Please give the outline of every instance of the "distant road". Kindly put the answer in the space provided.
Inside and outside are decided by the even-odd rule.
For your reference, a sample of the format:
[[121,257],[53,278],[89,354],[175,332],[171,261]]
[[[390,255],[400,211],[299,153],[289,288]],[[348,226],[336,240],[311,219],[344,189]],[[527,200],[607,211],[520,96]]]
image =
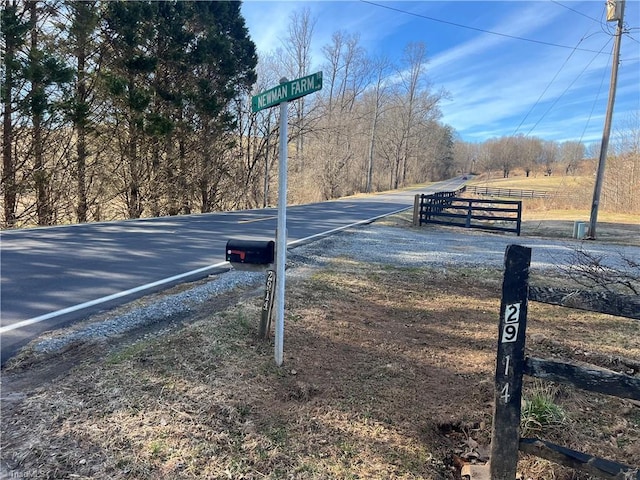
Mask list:
[[[42,332],[62,327],[76,320],[181,282],[192,281],[227,268],[224,249],[228,238],[273,239],[277,221],[277,208],[265,209],[74,225],[6,231],[1,234],[0,250],[1,270],[0,327],[2,364],[20,347]],[[415,193],[454,190],[466,183],[462,176],[423,188],[312,204],[287,207],[288,244],[293,244],[356,224],[370,221],[412,207]]]

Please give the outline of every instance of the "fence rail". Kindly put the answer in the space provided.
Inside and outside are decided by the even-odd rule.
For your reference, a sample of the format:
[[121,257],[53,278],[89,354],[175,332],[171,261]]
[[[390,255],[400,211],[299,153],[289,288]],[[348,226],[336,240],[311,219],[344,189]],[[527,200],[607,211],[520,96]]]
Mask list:
[[624,295],[611,292],[597,292],[563,288],[553,288],[537,286],[531,286],[529,290],[529,300],[572,308],[620,316],[640,320],[640,296]]
[[[523,376],[527,375],[549,381],[571,384],[580,389],[632,400],[640,400],[640,379],[593,365],[576,364],[572,362],[525,357],[525,340],[529,294],[528,275],[532,249],[516,245],[509,245],[505,254],[505,269],[502,292],[495,380],[494,417],[491,441],[490,475],[492,479],[515,479],[519,450],[598,477],[610,479],[640,480],[639,469],[608,460],[602,459],[536,438],[520,438],[519,433]],[[626,316],[628,309],[622,308],[617,315]]]
[[494,231],[513,232],[520,236],[521,226],[522,202],[513,200],[495,200],[463,198],[457,197],[455,192],[442,192],[430,195],[420,194],[416,195],[414,205],[414,225],[419,226],[426,224],[436,224]]
[[506,197],[529,198],[544,198],[561,195],[555,192],[544,191],[540,190],[513,189],[509,188],[499,188],[475,186],[467,186],[467,192],[475,194],[489,196]]

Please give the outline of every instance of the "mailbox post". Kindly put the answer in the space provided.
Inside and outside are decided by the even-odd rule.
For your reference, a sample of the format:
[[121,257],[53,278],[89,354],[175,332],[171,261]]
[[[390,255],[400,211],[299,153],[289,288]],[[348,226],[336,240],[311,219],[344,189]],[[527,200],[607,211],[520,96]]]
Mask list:
[[232,239],[227,242],[226,247],[226,260],[231,263],[234,267],[241,270],[266,271],[265,295],[262,308],[262,313],[259,332],[259,338],[268,338],[269,329],[273,306],[274,294],[274,287],[276,276],[275,271],[271,269],[274,262],[274,247],[275,245],[273,241],[262,241],[240,240]]

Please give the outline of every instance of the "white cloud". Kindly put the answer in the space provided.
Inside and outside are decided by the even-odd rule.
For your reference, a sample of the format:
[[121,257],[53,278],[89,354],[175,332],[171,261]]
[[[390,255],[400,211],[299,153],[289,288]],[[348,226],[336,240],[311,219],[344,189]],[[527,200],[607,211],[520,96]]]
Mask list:
[[252,1],[246,2],[242,3],[242,13],[250,30],[250,35],[256,46],[259,52],[266,53],[273,50],[281,45],[281,39],[286,31],[289,20],[289,15],[296,7],[296,3],[292,2]]

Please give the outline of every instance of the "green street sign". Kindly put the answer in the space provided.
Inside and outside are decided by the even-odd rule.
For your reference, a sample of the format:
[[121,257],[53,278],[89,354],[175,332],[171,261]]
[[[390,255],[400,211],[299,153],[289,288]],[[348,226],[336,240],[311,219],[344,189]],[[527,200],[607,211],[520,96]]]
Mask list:
[[252,111],[257,112],[261,110],[284,102],[293,100],[322,89],[322,71],[281,84],[252,97]]

